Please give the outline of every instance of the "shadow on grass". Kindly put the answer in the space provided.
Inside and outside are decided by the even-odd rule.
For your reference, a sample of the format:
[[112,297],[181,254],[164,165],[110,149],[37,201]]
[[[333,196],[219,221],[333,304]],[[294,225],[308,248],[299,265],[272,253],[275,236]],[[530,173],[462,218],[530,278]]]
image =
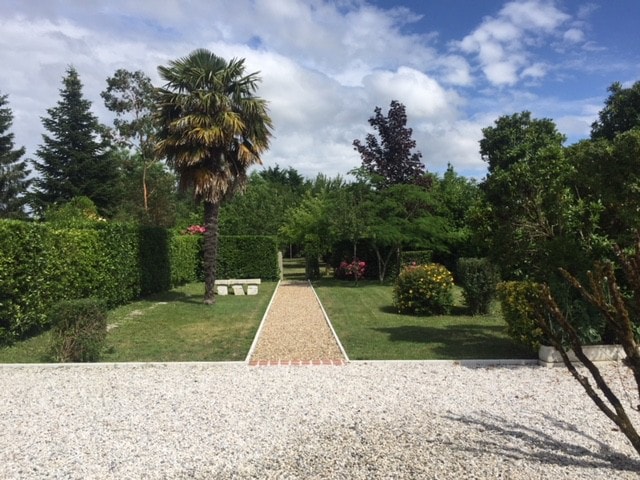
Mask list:
[[[640,461],[613,449],[603,441],[579,429],[574,424],[547,415],[543,417],[546,422],[563,431],[571,432],[587,441],[585,445],[592,444],[591,448],[556,438],[542,429],[534,428],[511,419],[483,412],[482,416],[474,415],[447,417],[452,421],[461,423],[470,428],[489,433],[487,439],[471,445],[460,443],[453,447],[480,457],[489,454],[518,461],[524,458],[541,464],[578,467],[586,470],[596,468],[626,472],[640,472]],[[509,440],[496,442],[491,436]]]
[[[422,318],[427,319],[433,317],[429,315],[414,315],[402,313],[398,312],[397,308],[391,305],[380,306],[379,311],[388,314],[396,314],[400,315],[409,316],[413,318]],[[448,316],[461,317],[467,317],[471,316],[468,307],[464,306],[453,306]],[[477,317],[482,319],[482,316]]]
[[442,357],[460,359],[469,358],[469,352],[474,352],[473,358],[535,358],[535,354],[516,344],[510,339],[503,336],[504,328],[500,326],[490,326],[469,324],[465,324],[443,327],[437,327],[410,325],[394,327],[375,328],[371,330],[387,334],[390,342],[404,342],[418,344],[431,344],[433,352]]
[[141,300],[147,301],[160,302],[174,302],[178,303],[199,304],[203,304],[204,290],[201,295],[197,295],[187,294],[183,292],[175,291],[167,291],[169,292],[164,292],[150,295],[142,298]]

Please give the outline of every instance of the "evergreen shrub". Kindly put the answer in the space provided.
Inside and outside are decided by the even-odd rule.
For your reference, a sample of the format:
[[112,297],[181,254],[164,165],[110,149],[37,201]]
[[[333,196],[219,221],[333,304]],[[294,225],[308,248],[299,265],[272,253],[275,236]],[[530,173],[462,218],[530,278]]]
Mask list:
[[106,325],[107,313],[104,303],[94,299],[78,299],[74,300],[68,300],[56,303],[51,309],[49,315],[52,326],[51,345],[51,352],[54,360],[61,362],[93,362],[98,361],[105,342],[107,331]]
[[170,248],[169,244],[170,240],[170,234],[168,230],[160,227],[150,227],[147,226],[139,228],[140,283],[141,295],[147,295],[153,293],[169,290],[172,286],[171,281],[171,273]]
[[509,281],[499,283],[497,287],[497,295],[501,304],[502,314],[507,326],[507,333],[513,340],[536,351],[541,344],[545,344],[545,336],[536,319],[536,315],[541,313],[539,309],[543,306],[541,284],[529,281]]
[[194,281],[200,277],[202,268],[202,237],[198,235],[184,235],[175,233],[171,237],[169,243],[170,273],[171,271],[171,285],[175,286]]
[[425,265],[408,265],[401,270],[395,282],[393,291],[394,305],[400,313],[411,313],[432,315],[449,313],[453,302],[452,290],[453,286],[453,276],[446,268],[438,264],[430,263]]
[[260,278],[264,280],[277,280],[279,275],[277,238],[272,236],[219,236],[216,277],[221,279],[240,278]]
[[485,258],[459,258],[457,264],[457,274],[459,283],[463,290],[463,294],[467,305],[472,315],[481,314],[489,314],[491,303],[495,297],[497,284],[501,281],[498,269]]

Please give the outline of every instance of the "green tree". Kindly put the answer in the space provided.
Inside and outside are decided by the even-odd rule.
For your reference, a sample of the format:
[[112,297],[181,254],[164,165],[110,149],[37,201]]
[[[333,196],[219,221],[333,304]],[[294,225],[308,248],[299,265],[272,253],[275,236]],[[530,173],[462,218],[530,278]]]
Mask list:
[[297,204],[291,191],[286,187],[267,180],[257,172],[253,172],[249,177],[245,192],[241,195],[237,195],[231,200],[222,206],[220,212],[220,233],[226,235],[277,235],[279,229],[283,224],[286,211]]
[[443,252],[448,252],[448,240],[451,230],[451,225],[445,217],[437,213],[437,205],[433,196],[426,187],[414,184],[398,184],[380,191],[373,191],[369,198],[367,207],[369,211],[371,223],[368,230],[370,237],[371,244],[375,252],[378,263],[378,275],[381,282],[385,279],[392,259],[397,258],[401,250],[408,248],[412,250],[420,249]]
[[622,84],[618,82],[613,83],[608,89],[610,93],[609,97],[605,100],[605,106],[599,113],[598,120],[592,124],[591,135],[592,139],[603,139],[612,140],[619,134],[640,126],[640,81],[636,81],[630,88],[623,88]]
[[225,60],[204,49],[199,49],[184,57],[157,68],[166,85],[158,90],[158,108],[157,112],[158,132],[157,154],[166,159],[179,175],[181,188],[192,188],[195,198],[204,203],[204,223],[207,230],[204,237],[205,304],[215,303],[214,289],[218,234],[218,217],[221,204],[244,186],[247,178],[247,170],[250,166],[260,162],[260,154],[267,149],[270,136],[271,120],[268,115],[266,101],[254,95],[260,78],[256,73],[245,75],[244,59]]
[[30,172],[27,167],[26,161],[21,159],[25,152],[24,146],[15,150],[14,143],[14,134],[10,132],[13,122],[13,112],[8,106],[8,95],[0,95],[0,218],[22,218],[26,216],[24,209],[27,200],[26,196],[27,190],[31,182],[28,178]]
[[407,119],[405,105],[393,99],[386,117],[379,106],[374,109],[375,115],[369,119],[369,123],[378,133],[379,139],[373,134],[367,134],[364,145],[360,140],[353,140],[354,149],[361,155],[363,169],[377,178],[377,183],[384,188],[396,184],[412,183],[424,174],[424,166],[421,162],[422,153],[418,152],[412,152],[417,143],[412,138],[412,129],[406,127]]
[[90,111],[91,103],[83,97],[81,81],[75,68],[69,67],[63,80],[63,87],[60,91],[61,98],[55,107],[48,109],[48,117],[42,117],[43,126],[50,134],[43,134],[43,143],[36,153],[41,161],[34,161],[34,167],[41,176],[35,179],[34,208],[41,213],[47,206],[66,202],[77,196],[85,196],[91,199],[102,214],[109,214],[114,210],[119,198],[119,171],[117,161],[104,137],[104,128]]
[[307,278],[316,278],[320,275],[319,266],[319,259],[331,251],[333,240],[330,227],[330,205],[327,193],[323,192],[316,195],[308,191],[300,205],[288,211],[284,225],[280,228],[280,234],[288,241],[295,244],[302,245],[306,261],[306,272]]
[[[138,168],[133,169],[129,172],[139,178],[142,189],[141,197],[143,210],[148,215],[150,209],[149,198],[153,193],[153,189],[158,187],[150,180],[163,181],[161,171],[156,168],[151,175],[150,171],[157,160],[154,148],[155,125],[153,121],[154,101],[155,91],[150,79],[143,71],[132,72],[124,69],[118,69],[112,77],[107,78],[107,87],[101,94],[106,107],[116,115],[114,122],[115,137],[118,145],[133,153],[130,159],[140,164]],[[155,209],[151,216],[157,216],[159,212]]]
[[532,119],[529,111],[499,118],[494,126],[483,129],[484,138],[480,142],[482,156],[488,163],[488,175],[480,185],[485,201],[484,211],[475,218],[483,222],[477,226],[485,232],[490,254],[496,264],[501,266],[505,278],[544,278],[576,250],[577,239],[569,226],[567,215],[573,211],[573,193],[569,188],[569,180],[572,174],[572,168],[565,156],[562,144],[564,136],[558,132],[554,123],[548,119]]
[[640,220],[638,216],[640,209],[640,129],[633,129],[617,135],[613,141],[605,139],[585,140],[567,148],[567,156],[572,164],[575,172],[572,183],[572,188],[585,206],[581,222],[594,233],[589,239],[596,244],[604,245],[613,242],[626,248],[635,242],[635,231],[640,228]]

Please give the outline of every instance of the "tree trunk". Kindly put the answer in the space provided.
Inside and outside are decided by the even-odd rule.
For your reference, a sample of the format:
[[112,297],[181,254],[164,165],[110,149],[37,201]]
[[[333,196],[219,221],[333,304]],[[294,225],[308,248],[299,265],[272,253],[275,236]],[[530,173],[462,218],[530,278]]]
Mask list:
[[373,246],[377,257],[378,262],[378,266],[379,272],[378,271],[379,279],[380,283],[382,284],[386,275],[386,271],[388,266],[389,261],[394,250],[390,249],[389,253],[383,259],[382,253],[378,246],[374,244]]
[[143,173],[142,177],[143,195],[143,202],[144,212],[148,214],[148,198],[147,175],[147,164],[146,160],[143,160]]
[[203,257],[203,263],[205,286],[204,304],[215,304],[214,286],[216,278],[216,267],[218,240],[218,225],[219,203],[215,202],[204,202],[204,222],[206,230],[204,234]]

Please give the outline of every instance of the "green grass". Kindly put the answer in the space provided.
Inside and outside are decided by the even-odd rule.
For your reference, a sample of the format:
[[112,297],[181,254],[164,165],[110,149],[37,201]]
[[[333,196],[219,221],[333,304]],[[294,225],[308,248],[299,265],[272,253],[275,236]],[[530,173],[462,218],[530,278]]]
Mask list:
[[460,289],[455,290],[456,305],[451,315],[435,316],[416,316],[399,314],[392,305],[392,286],[364,280],[356,288],[353,283],[334,280],[321,280],[313,284],[350,359],[355,360],[417,360],[440,359],[498,359],[535,358],[535,354],[514,343],[506,334],[506,326],[499,312],[484,316],[471,316],[466,314]]
[[[204,288],[202,283],[194,283],[117,308],[109,312],[108,324],[113,326],[107,336],[106,347],[100,361],[111,362],[138,361],[233,361],[245,359],[265,310],[276,286],[276,282],[262,282],[257,296],[218,296],[214,306],[206,306],[202,302]],[[0,363],[30,363],[51,361],[48,352],[50,334],[46,332],[38,336],[5,348],[0,348]]]

